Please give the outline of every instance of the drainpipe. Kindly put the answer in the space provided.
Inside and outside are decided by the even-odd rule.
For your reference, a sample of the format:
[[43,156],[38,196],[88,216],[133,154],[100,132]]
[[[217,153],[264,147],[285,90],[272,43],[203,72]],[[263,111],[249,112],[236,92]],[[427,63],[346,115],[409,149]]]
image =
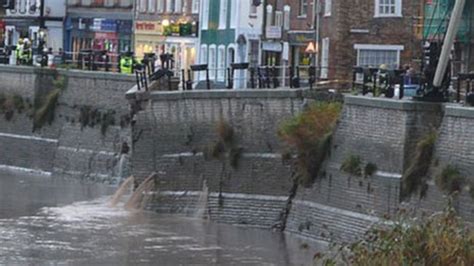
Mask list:
[[439,88],[441,85],[448,65],[450,53],[452,49],[456,35],[458,31],[460,24],[465,4],[465,0],[456,0],[451,16],[449,24],[442,49],[438,65],[436,70],[434,79],[433,84],[434,87]]
[[319,76],[319,70],[318,72],[319,64],[319,50],[320,44],[319,46],[320,38],[320,0],[313,0],[315,1],[313,4],[315,12],[315,22],[314,26],[315,32],[315,50],[316,48],[315,55],[315,60],[316,76],[316,80]]

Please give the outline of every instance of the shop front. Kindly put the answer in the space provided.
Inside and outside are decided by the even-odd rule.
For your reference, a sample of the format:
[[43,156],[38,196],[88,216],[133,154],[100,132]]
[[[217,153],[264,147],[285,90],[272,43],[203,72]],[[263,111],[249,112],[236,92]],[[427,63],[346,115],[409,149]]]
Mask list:
[[158,56],[165,53],[173,54],[174,64],[174,71],[179,77],[181,74],[181,69],[188,69],[195,61],[196,57],[197,33],[196,25],[192,23],[172,23],[166,20],[161,21],[136,21],[135,26],[135,54],[137,59],[141,59],[147,53],[154,53]]
[[66,52],[69,54],[73,61],[77,60],[80,52],[84,50],[101,51],[107,51],[112,61],[113,62],[117,61],[120,54],[131,50],[131,34],[132,22],[129,20],[122,20],[98,18],[69,18],[66,24],[68,39],[66,46],[67,48]]
[[[312,53],[308,52],[308,46],[310,43],[314,44],[315,40],[315,36],[314,32],[297,32],[295,33],[289,32],[288,37],[290,48],[290,65],[294,67],[299,66],[301,76],[305,77],[309,76],[308,70],[310,65],[317,60],[315,52]],[[317,50],[317,45],[313,47]]]

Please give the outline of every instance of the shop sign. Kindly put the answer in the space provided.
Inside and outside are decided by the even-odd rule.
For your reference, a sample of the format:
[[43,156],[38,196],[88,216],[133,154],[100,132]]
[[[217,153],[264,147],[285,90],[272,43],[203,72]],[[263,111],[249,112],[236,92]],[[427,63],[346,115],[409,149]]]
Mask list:
[[314,42],[315,38],[315,34],[313,33],[295,33],[291,34],[290,32],[289,37],[289,42],[292,44],[306,44],[310,42]]
[[162,27],[161,23],[160,23],[156,21],[137,21],[135,24],[135,33],[142,34],[156,34],[161,35],[163,31],[163,27]]
[[282,52],[282,44],[278,42],[262,42],[262,50],[267,51],[278,52]]
[[93,31],[112,32],[116,32],[117,28],[117,24],[115,20],[98,18],[94,18],[92,23],[91,30]]
[[163,35],[168,36],[183,36],[181,37],[188,36],[198,36],[196,35],[197,29],[197,27],[191,23],[173,23],[175,24],[170,24],[170,25],[163,28]]
[[94,39],[103,40],[112,40],[117,39],[117,33],[113,32],[96,32],[94,36],[96,38]]
[[282,28],[279,26],[267,26],[266,29],[266,38],[271,39],[281,39],[282,35]]

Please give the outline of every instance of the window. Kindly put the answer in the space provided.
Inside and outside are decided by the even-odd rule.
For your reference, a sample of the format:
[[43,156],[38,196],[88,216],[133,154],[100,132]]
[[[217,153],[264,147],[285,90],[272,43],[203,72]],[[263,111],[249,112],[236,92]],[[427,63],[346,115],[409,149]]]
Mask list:
[[226,62],[225,53],[225,46],[221,45],[218,49],[218,65],[217,80],[222,82],[225,81]]
[[203,64],[207,64],[207,46],[205,45],[201,45],[200,59],[200,63]]
[[166,11],[167,13],[171,13],[172,11],[173,6],[174,8],[174,1],[172,0],[166,0]]
[[257,6],[255,4],[253,0],[249,0],[250,2],[250,9],[249,16],[251,16],[252,17],[257,16]]
[[273,19],[272,18],[273,9],[272,5],[267,5],[266,10],[266,26],[272,26]]
[[208,57],[209,63],[209,79],[214,80],[215,80],[216,76],[216,46],[214,45],[210,45],[209,48],[209,59]]
[[138,0],[139,2],[139,11],[142,12],[146,12],[147,6],[147,0]]
[[227,25],[227,17],[228,1],[226,0],[221,0],[220,3],[219,23],[219,29],[225,29]]
[[199,8],[200,0],[193,0],[192,3],[192,13],[195,14],[199,13]]
[[175,0],[174,7],[174,13],[181,13],[182,11],[182,0]]
[[375,0],[375,17],[398,17],[402,16],[402,0]]
[[157,12],[160,13],[164,12],[164,8],[165,0],[157,0]]
[[324,16],[331,16],[332,4],[332,0],[325,0],[324,9]]
[[400,53],[405,47],[398,45],[369,45],[357,44],[353,46],[357,51],[357,65],[365,67],[379,67],[383,65],[390,69],[395,69],[399,67],[399,63]]
[[156,0],[148,0],[148,12],[153,13],[155,12],[156,2]]
[[289,30],[290,28],[290,15],[291,7],[287,5],[285,6],[284,7],[284,13],[283,24],[284,30]]
[[322,40],[321,67],[321,72],[320,76],[322,79],[326,79],[328,78],[329,58],[329,52],[330,42],[329,38],[325,38]]
[[209,0],[202,0],[202,20],[201,18],[202,24],[202,28],[203,30],[207,30],[208,29],[209,15]]
[[275,26],[282,27],[283,25],[283,12],[281,11],[275,11]]
[[238,12],[237,7],[237,2],[243,0],[231,0],[231,5],[230,14],[233,14],[230,17],[230,28],[236,28],[237,26],[237,16]]
[[306,17],[308,9],[308,0],[299,0],[299,16],[304,17]]

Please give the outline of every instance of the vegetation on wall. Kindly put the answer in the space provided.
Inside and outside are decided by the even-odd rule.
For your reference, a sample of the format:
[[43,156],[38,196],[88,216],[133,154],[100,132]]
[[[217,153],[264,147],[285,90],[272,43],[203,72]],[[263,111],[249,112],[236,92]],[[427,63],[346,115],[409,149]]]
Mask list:
[[239,160],[243,151],[243,148],[238,146],[237,143],[234,130],[230,123],[221,118],[217,123],[215,127],[218,139],[214,142],[206,147],[204,154],[205,158],[209,159],[210,158],[216,159],[224,161],[227,160],[230,166],[236,169],[238,168]]
[[404,173],[402,179],[402,184],[401,197],[406,198],[418,191],[420,198],[424,197],[426,193],[427,187],[426,183],[428,179],[427,174],[432,161],[433,154],[434,150],[434,146],[437,139],[437,133],[433,131],[421,139],[417,144],[414,157],[409,163],[410,163],[408,167]]
[[56,75],[55,79],[52,82],[53,88],[47,93],[45,97],[40,97],[40,94],[35,98],[33,118],[33,131],[42,128],[46,123],[51,124],[53,121],[55,116],[55,112],[58,102],[59,97],[61,93],[66,87],[66,78],[63,76]]
[[[292,153],[296,153],[296,159],[295,163],[297,172],[295,177],[299,184],[307,187],[311,185],[319,173],[323,163],[329,153],[332,136],[334,129],[340,115],[341,109],[341,104],[337,102],[316,102],[301,113],[294,117],[282,123],[278,132],[279,137],[283,140]],[[282,156],[288,158],[292,158],[287,151]]]
[[340,170],[346,173],[356,176],[361,177],[362,175],[362,160],[359,156],[350,154],[345,160],[344,160],[340,168]]
[[364,176],[365,178],[370,177],[377,172],[378,168],[376,164],[372,163],[368,162],[364,168]]
[[18,94],[7,94],[0,92],[0,114],[4,115],[5,120],[10,121],[13,117],[16,110],[17,113],[21,113],[24,111],[30,106],[26,103],[28,103],[28,100],[23,98],[23,97]]
[[447,165],[447,166],[443,168],[441,172],[436,176],[435,181],[440,190],[450,195],[456,192],[460,192],[462,189],[465,181],[464,177],[462,177],[460,172],[455,166],[451,165]]
[[100,125],[102,135],[105,135],[109,126],[115,125],[115,114],[116,114],[115,110],[107,110],[101,111],[98,109],[91,106],[84,105],[79,108],[80,110],[79,121],[81,125],[81,129],[88,127],[94,128],[96,125]]
[[364,239],[348,245],[343,246],[333,245],[333,250],[327,254],[315,254],[315,262],[319,265],[415,265],[474,265],[474,234],[455,213],[455,211],[450,207],[443,212],[428,217],[414,218],[405,212],[401,212],[395,220],[379,224],[365,234]]

